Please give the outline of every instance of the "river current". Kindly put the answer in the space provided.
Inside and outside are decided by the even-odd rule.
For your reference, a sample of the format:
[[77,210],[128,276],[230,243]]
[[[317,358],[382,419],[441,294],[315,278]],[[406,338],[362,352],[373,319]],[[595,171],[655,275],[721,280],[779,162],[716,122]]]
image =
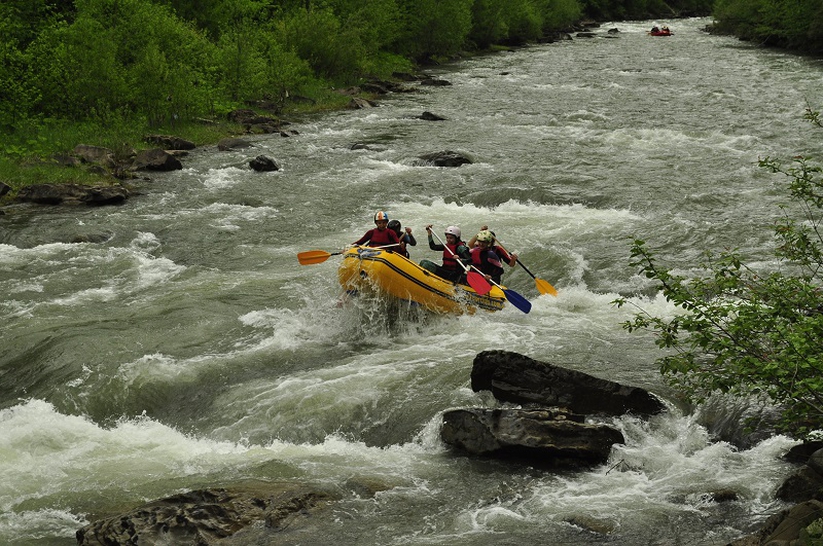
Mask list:
[[[792,470],[780,457],[796,442],[777,435],[736,447],[722,437],[745,437],[742,402],[715,399],[709,407],[684,408],[661,378],[654,360],[662,356],[648,333],[629,334],[619,326],[639,308],[664,317],[676,311],[628,262],[631,238],[642,238],[682,275],[699,271],[704,251],[739,247],[757,268],[773,264],[773,224],[787,198],[784,178],[757,167],[758,157],[822,156],[820,130],[801,120],[806,107],[823,105],[823,62],[703,33],[707,19],[607,23],[596,36],[462,60],[427,71],[453,84],[382,97],[377,108],[336,112],[294,120],[295,137],[253,136],[254,148],[224,152],[207,145],[184,157],[184,170],[134,181],[140,193],[122,206],[98,208],[10,207],[0,223],[0,544],[68,545],[93,515],[191,489],[252,478],[343,485],[354,479],[388,486],[372,499],[350,495],[335,507],[326,531],[336,545],[498,545],[509,544],[720,545],[750,531],[780,508],[773,492]],[[625,417],[607,421],[624,433],[626,445],[615,445],[609,463],[583,472],[553,472],[465,458],[452,453],[439,440],[440,415],[449,408],[494,405],[490,395],[470,391],[469,376],[474,355],[488,349],[505,349],[650,391],[667,400],[670,411],[648,420]],[[558,289],[559,296],[540,295],[523,268],[507,269],[503,282],[534,304],[528,315],[509,305],[501,312],[460,316],[392,315],[376,301],[341,305],[336,256],[319,265],[300,266],[295,255],[305,250],[337,251],[369,230],[376,209],[414,229],[413,259],[439,259],[426,245],[424,225],[459,225],[469,236],[486,223],[526,266]],[[420,166],[417,156],[443,150],[459,151],[475,161],[457,168]],[[258,154],[272,156],[284,167],[273,173],[254,173],[247,162]],[[650,37],[645,33],[654,23],[671,25],[672,37]],[[713,503],[711,493],[731,490],[738,495],[732,502]],[[448,118],[438,123],[418,119],[425,110]],[[618,309],[611,302],[622,295],[634,304]]]

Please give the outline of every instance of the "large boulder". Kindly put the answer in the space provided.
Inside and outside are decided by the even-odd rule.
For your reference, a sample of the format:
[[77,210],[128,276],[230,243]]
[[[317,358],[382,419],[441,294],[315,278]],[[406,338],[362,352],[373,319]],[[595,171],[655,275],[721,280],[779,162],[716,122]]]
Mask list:
[[[216,488],[192,491],[149,503],[123,514],[95,521],[77,531],[76,539],[79,546],[99,546],[157,544],[199,545],[214,544],[241,544],[274,543],[272,536],[287,530],[290,534],[310,523],[311,516],[337,498],[334,494],[304,485],[284,483],[250,482],[228,488]],[[241,538],[246,533],[268,535],[268,541],[261,542],[248,536]]]
[[645,415],[657,414],[665,409],[664,404],[649,392],[639,388],[625,386],[581,372],[559,367],[512,352],[498,350],[481,352],[475,357],[471,374],[471,386],[474,391],[489,390],[499,401],[527,404],[565,407],[576,413],[619,415],[626,413]]
[[132,168],[136,170],[165,171],[181,170],[183,168],[181,162],[173,155],[162,149],[156,148],[153,149],[143,150],[137,153],[132,164]]
[[250,167],[254,170],[260,172],[278,171],[281,168],[278,162],[274,159],[265,155],[259,155],[249,162]]
[[513,459],[544,467],[575,468],[604,463],[607,459],[614,444],[625,442],[621,432],[608,426],[582,423],[582,416],[574,416],[560,410],[544,409],[499,409],[471,408],[444,412],[441,438],[445,443],[469,454],[504,459]]

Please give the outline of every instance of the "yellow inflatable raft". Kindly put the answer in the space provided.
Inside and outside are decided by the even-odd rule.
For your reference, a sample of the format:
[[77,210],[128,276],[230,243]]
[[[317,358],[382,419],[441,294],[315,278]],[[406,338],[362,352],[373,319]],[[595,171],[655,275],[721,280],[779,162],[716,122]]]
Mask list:
[[414,262],[397,253],[382,249],[357,246],[346,251],[338,271],[339,281],[342,287],[351,295],[363,292],[380,294],[415,303],[428,310],[439,313],[473,313],[478,309],[493,311],[501,310],[506,300],[504,292],[495,285],[487,295],[480,295],[468,285],[457,284],[446,280],[426,270]]

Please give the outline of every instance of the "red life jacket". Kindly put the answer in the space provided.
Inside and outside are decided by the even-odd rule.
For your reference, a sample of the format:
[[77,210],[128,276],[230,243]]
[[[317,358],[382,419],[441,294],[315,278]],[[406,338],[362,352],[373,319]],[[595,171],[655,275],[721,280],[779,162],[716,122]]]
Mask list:
[[462,268],[458,265],[456,257],[458,247],[464,244],[463,242],[458,242],[457,244],[453,245],[446,243],[442,246],[446,247],[443,251],[443,268],[449,270],[462,270]]
[[470,251],[472,259],[472,264],[483,273],[489,275],[494,278],[498,278],[504,273],[504,269],[500,265],[499,258],[492,251],[492,259],[490,260],[490,249],[482,249],[479,247],[475,247]]
[[[375,228],[370,230],[360,239],[353,244],[362,244],[368,241],[367,245],[370,247],[376,247],[399,243],[399,241],[395,232],[387,229],[381,230]],[[393,250],[395,248],[390,246],[389,250]]]

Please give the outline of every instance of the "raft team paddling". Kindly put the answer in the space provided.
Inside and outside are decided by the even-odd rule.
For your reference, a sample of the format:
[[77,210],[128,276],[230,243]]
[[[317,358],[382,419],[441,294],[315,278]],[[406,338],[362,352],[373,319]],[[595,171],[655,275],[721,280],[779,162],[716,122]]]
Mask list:
[[518,255],[505,250],[486,225],[466,244],[461,238],[461,231],[456,225],[445,228],[445,244],[434,232],[431,225],[426,226],[430,249],[442,252],[442,266],[426,259],[417,264],[408,259],[407,247],[416,245],[411,228],[406,227],[404,232],[397,220],[390,221],[384,210],[374,214],[375,228],[369,230],[359,239],[342,251],[333,253],[317,250],[298,253],[298,260],[303,265],[320,263],[334,255],[344,254],[344,259],[339,269],[339,281],[349,294],[355,294],[364,291],[375,291],[418,304],[436,312],[473,312],[476,308],[499,310],[505,300],[527,314],[531,308],[531,303],[516,292],[500,285],[504,262],[512,267],[517,263],[533,278],[540,293],[556,296],[557,292],[548,282],[535,276],[519,260]]

